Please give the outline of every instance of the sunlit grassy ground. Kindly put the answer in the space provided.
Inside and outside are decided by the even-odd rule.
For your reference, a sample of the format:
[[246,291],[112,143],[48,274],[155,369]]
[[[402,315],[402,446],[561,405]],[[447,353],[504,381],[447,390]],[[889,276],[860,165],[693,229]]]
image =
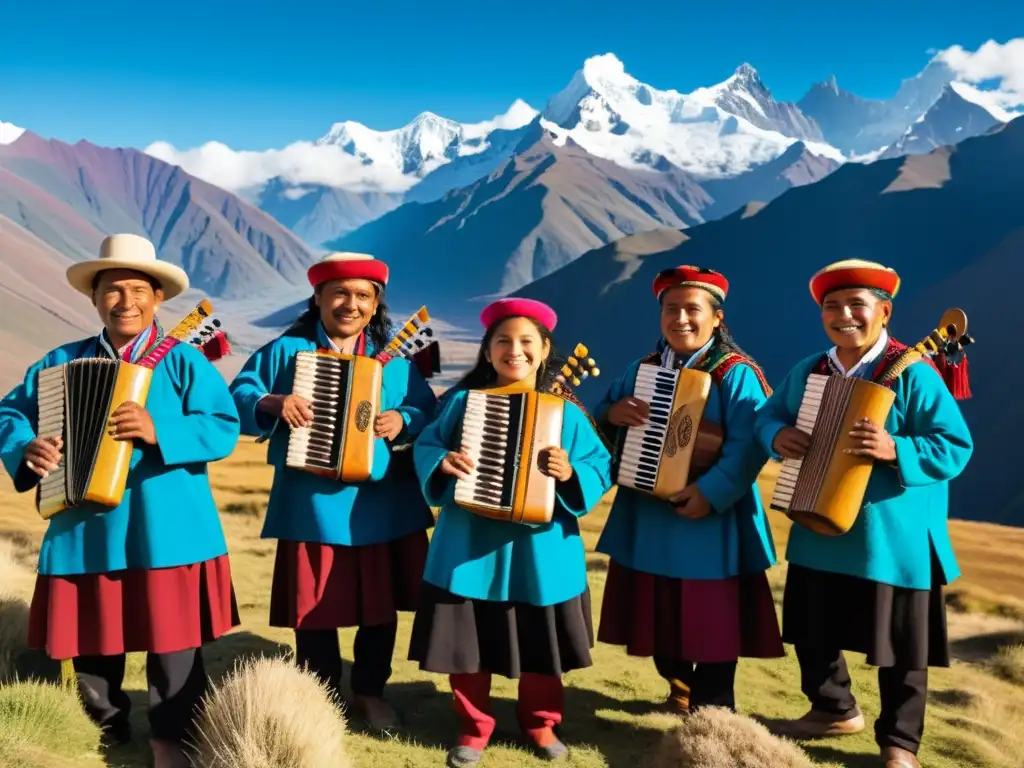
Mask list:
[[[956,663],[950,670],[933,670],[922,763],[939,768],[970,766],[1024,766],[1024,689],[1008,682],[1007,665],[1020,654],[1005,652],[996,659],[997,648],[1024,640],[1024,627],[1015,620],[1024,616],[1024,530],[954,521],[951,531],[966,576],[956,586],[955,605],[976,611],[970,614],[951,612],[950,621]],[[667,691],[648,660],[627,657],[620,649],[597,645],[594,667],[568,674],[563,737],[573,751],[571,766],[643,766],[674,719],[650,712]],[[210,469],[230,547],[234,577],[243,624],[239,630],[205,649],[208,671],[216,680],[242,655],[288,653],[293,634],[266,626],[275,543],[258,538],[272,470],[264,464],[265,451],[246,439],[231,458]],[[441,766],[456,727],[446,677],[424,673],[405,660],[412,616],[402,618],[390,695],[405,722],[403,731],[389,738],[367,734],[353,722],[350,750],[356,766]],[[791,654],[781,661],[741,661],[737,685],[738,705],[743,712],[764,718],[797,717],[807,708],[799,691],[798,668]],[[15,496],[5,476],[0,484],[0,537],[8,539],[22,562],[31,568],[44,527],[27,496]],[[493,691],[499,723],[496,744],[487,752],[484,765],[496,768],[544,764],[517,745],[514,711],[515,683],[496,677]],[[144,656],[129,657],[128,685],[135,705],[136,744],[106,754],[107,765],[134,768],[147,765]],[[803,745],[814,758],[855,767],[880,765],[870,728],[855,738]],[[878,714],[875,674],[860,657],[850,656],[857,694],[869,720]],[[597,622],[605,579],[606,558],[590,553],[588,566]],[[608,499],[582,522],[588,548],[592,552],[607,512]],[[783,518],[772,518],[778,550],[783,554],[788,525]],[[343,653],[350,660],[354,629],[341,632]],[[780,598],[784,564],[769,573]],[[0,733],[10,724],[0,697]],[[767,491],[772,478],[766,469],[762,491]]]

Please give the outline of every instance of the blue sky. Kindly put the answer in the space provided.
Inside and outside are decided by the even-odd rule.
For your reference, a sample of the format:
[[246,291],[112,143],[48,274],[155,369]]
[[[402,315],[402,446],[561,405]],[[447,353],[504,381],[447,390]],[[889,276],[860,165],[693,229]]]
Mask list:
[[214,139],[238,149],[264,149],[322,135],[332,122],[351,118],[378,129],[397,127],[425,109],[466,122],[501,113],[517,97],[537,108],[567,83],[588,55],[615,53],[634,76],[655,86],[686,91],[724,79],[744,60],[754,65],[778,99],[797,100],[811,83],[834,73],[842,87],[866,97],[891,97],[902,78],[916,74],[929,60],[928,50],[959,44],[972,51],[988,39],[1004,40],[1024,35],[1024,1],[992,0],[967,5],[949,0],[882,2],[672,2],[549,0],[532,7],[524,2],[457,2],[445,11],[441,2],[312,2],[308,0],[150,3],[11,0],[0,15],[0,119],[68,142],[84,138],[102,145],[143,147],[159,139],[186,149]]

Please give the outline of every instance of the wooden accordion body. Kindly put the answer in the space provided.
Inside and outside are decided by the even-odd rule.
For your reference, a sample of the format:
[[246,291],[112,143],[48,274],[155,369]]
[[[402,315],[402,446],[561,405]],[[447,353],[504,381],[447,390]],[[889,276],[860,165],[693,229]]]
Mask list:
[[810,373],[797,417],[796,427],[812,436],[810,446],[803,459],[783,459],[770,507],[785,512],[792,520],[820,534],[840,535],[848,532],[857,519],[874,463],[873,459],[843,453],[854,443],[849,433],[856,421],[866,418],[875,424],[884,424],[896,397],[893,389],[863,379]]
[[111,509],[121,504],[134,445],[132,440],[117,441],[110,435],[107,424],[114,411],[124,403],[130,401],[145,405],[153,372],[151,368],[110,359],[93,358],[76,360],[41,370],[38,383],[38,435],[61,435],[63,440],[62,457],[58,468],[39,481],[37,507],[41,517],[46,520],[63,510],[92,502]]
[[633,396],[649,404],[650,413],[646,424],[627,428],[619,450],[616,484],[666,500],[681,491],[715,462],[723,441],[721,426],[703,418],[713,380],[710,374],[692,369],[675,370],[645,362],[638,367]]
[[462,428],[461,448],[475,464],[469,479],[456,479],[454,499],[459,506],[482,516],[505,521],[532,524],[546,524],[552,520],[556,502],[556,480],[541,473],[538,463],[538,453],[548,446],[560,446],[565,400],[556,394],[522,390],[516,386],[483,390],[472,390],[468,392]]
[[300,352],[296,355],[293,393],[309,402],[314,415],[311,426],[292,428],[288,441],[286,466],[344,482],[361,482],[369,479],[373,463],[375,439],[373,424],[381,406],[382,363],[374,358],[319,350]]

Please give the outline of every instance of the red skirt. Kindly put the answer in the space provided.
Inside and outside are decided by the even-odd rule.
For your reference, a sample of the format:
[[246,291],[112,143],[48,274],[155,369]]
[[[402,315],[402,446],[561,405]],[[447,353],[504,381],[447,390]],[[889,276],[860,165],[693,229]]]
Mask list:
[[50,658],[59,659],[99,655],[118,655],[131,652],[169,653],[198,647],[219,637],[240,624],[231,577],[229,558],[227,554],[201,563],[168,568],[123,570],[109,573],[62,576],[38,575],[30,610],[28,644],[30,648],[44,650]]
[[270,604],[270,626],[298,629],[333,629],[342,627],[383,625],[397,621],[397,611],[414,611],[418,607],[420,587],[428,549],[428,538],[425,529],[392,541],[364,546],[350,546],[280,540],[277,549]]
[[628,654],[635,656],[659,656],[699,663],[735,662],[739,657],[780,658],[785,655],[771,591],[765,573],[714,580],[673,579],[633,570],[611,560],[605,587],[598,641],[609,644],[625,646]]

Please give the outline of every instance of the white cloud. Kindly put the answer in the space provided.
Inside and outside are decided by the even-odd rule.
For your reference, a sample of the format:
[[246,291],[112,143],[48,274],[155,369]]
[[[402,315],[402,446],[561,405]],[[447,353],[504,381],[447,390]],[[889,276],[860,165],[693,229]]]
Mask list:
[[958,45],[953,46],[938,53],[935,58],[944,62],[956,74],[958,79],[971,83],[979,83],[995,80],[1000,81],[1000,88],[989,92],[1001,107],[1009,109],[1024,107],[1024,38],[1016,38],[1002,44],[991,39],[979,47],[977,51],[969,51]]
[[357,158],[346,153],[336,146],[299,141],[279,150],[255,151],[237,151],[219,142],[209,142],[197,148],[181,150],[166,142],[154,142],[143,151],[156,158],[181,167],[190,174],[233,192],[260,185],[278,175],[291,182],[317,183],[356,190],[403,191],[411,187],[418,180],[392,169],[378,165],[366,166]]

